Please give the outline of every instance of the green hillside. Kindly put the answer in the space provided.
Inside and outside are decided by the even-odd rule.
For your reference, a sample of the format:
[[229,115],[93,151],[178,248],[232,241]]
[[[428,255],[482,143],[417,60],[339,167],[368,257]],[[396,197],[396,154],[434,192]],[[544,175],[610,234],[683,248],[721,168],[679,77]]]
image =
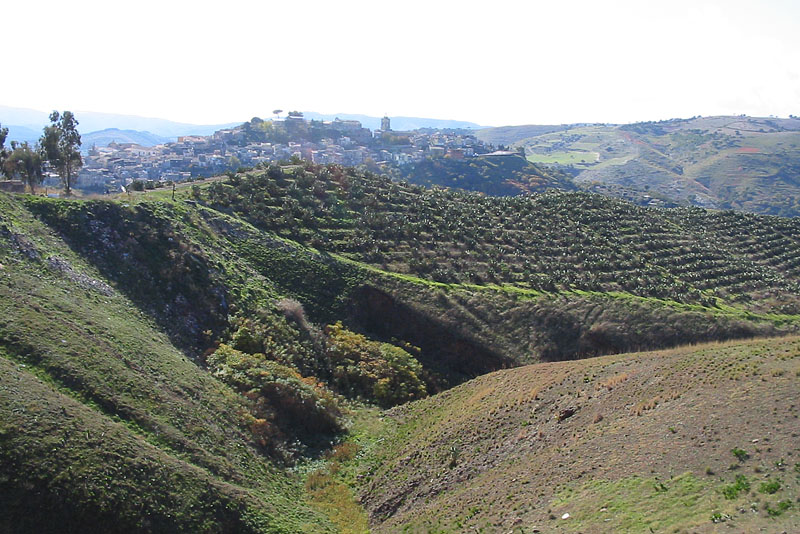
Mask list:
[[[507,198],[412,186],[357,169],[307,164],[259,169],[179,187],[174,201],[169,191],[133,193],[110,200],[71,200],[0,194],[0,491],[0,532],[365,532],[368,517],[358,501],[359,446],[380,430],[383,410],[432,396],[487,373],[524,364],[710,341],[797,332],[800,256],[796,220],[694,209],[654,210],[586,193],[555,193]],[[368,504],[374,526],[382,522]]]
[[488,374],[440,395],[391,410],[369,440],[361,440],[366,453],[361,463],[361,501],[370,513],[372,532],[565,532],[626,533],[796,532],[800,526],[797,500],[800,493],[800,473],[796,395],[800,373],[800,340],[791,338],[695,346],[662,352],[631,354],[536,365]]
[[[44,202],[1,196],[0,259],[0,388],[0,493],[0,531],[7,532],[198,532],[296,532],[304,529],[333,531],[325,518],[305,504],[301,485],[257,451],[241,422],[245,407],[233,390],[212,377],[177,349],[154,320],[125,295],[128,285],[105,278],[94,264],[66,244],[58,233],[33,216],[26,203]],[[84,203],[53,203],[51,207],[75,205],[89,208]]]
[[[730,117],[701,117],[624,125],[577,125],[557,131],[532,134],[529,127],[506,127],[501,133],[507,144],[525,147],[527,158],[534,163],[554,165],[570,171],[578,185],[591,190],[632,199],[640,203],[667,201],[713,208],[732,209],[784,216],[797,216],[800,212],[800,187],[797,160],[800,153],[800,119]],[[492,129],[478,133],[485,138],[491,137]]]
[[714,306],[723,302],[736,303],[747,309],[764,311],[765,299],[755,298],[765,291],[771,295],[768,307],[779,303],[781,312],[796,314],[800,261],[799,221],[789,219],[697,210],[657,210],[640,208],[625,202],[585,193],[550,193],[525,197],[495,198],[449,190],[429,190],[393,182],[384,177],[340,167],[307,165],[283,170],[277,167],[239,175],[196,192],[196,199],[209,207],[233,213],[264,229],[380,270],[419,277],[443,284],[473,284],[480,287],[499,286],[531,297],[543,292],[595,291],[604,293],[621,292],[640,297]]

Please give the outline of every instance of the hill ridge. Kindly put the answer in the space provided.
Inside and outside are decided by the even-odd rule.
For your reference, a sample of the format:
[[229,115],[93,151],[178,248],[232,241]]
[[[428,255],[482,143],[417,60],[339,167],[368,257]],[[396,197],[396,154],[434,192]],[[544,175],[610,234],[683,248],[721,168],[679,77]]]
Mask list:
[[704,207],[729,209],[787,216],[798,216],[797,152],[800,147],[800,120],[769,117],[715,116],[614,125],[566,125],[557,129],[534,127],[509,127],[502,130],[480,130],[477,135],[485,140],[497,138],[517,148],[524,147],[528,159],[537,163],[555,165],[573,175],[576,183],[582,188],[629,199],[641,204],[692,204]]

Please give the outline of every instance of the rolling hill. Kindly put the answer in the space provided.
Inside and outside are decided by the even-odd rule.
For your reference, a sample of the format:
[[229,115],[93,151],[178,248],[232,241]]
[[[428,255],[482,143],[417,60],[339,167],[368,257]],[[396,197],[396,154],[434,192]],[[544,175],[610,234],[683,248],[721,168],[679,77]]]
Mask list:
[[38,142],[42,134],[42,128],[38,129],[22,126],[9,125],[4,123],[0,123],[3,127],[7,127],[9,129],[7,143],[9,146],[11,141],[24,142],[28,142],[31,146]]
[[529,160],[536,163],[555,165],[568,169],[578,184],[588,189],[635,199],[643,203],[658,199],[719,209],[731,209],[786,216],[797,216],[800,212],[799,169],[796,162],[800,153],[800,119],[788,119],[724,116],[720,117],[700,117],[623,125],[576,125],[556,131],[531,135],[531,127],[509,127],[496,134],[491,129],[481,131],[478,136],[487,139],[500,135],[509,145],[524,146]]
[[531,138],[542,135],[569,129],[576,125],[525,125],[523,126],[506,126],[481,129],[475,132],[476,137],[485,142],[497,146],[509,146],[521,140]]
[[800,340],[790,338],[695,346],[654,353],[642,353],[536,365],[488,374],[442,394],[389,411],[376,432],[362,442],[360,499],[370,514],[373,532],[577,532],[610,533],[667,532],[794,532],[800,528],[797,498],[800,491],[800,473],[796,393],[800,367]]
[[[189,360],[147,313],[128,296],[129,288],[118,275],[116,282],[106,278],[91,261],[65,243],[60,235],[39,219],[17,198],[2,196],[0,295],[0,389],[0,493],[0,532],[198,532],[294,532],[306,530],[333,531],[328,521],[303,501],[301,485],[260,454],[242,422],[243,406],[234,391]],[[135,280],[147,275],[146,262],[130,262],[141,268]]]
[[[0,532],[357,532],[426,527],[424,521],[458,532],[456,521],[490,530],[514,516],[495,517],[468,493],[485,491],[472,475],[490,473],[509,458],[488,443],[516,428],[541,427],[552,462],[574,441],[576,448],[618,444],[624,435],[666,448],[697,429],[680,426],[662,406],[682,406],[690,415],[739,386],[748,386],[747,409],[782,417],[795,409],[785,395],[796,379],[794,337],[725,346],[697,357],[693,348],[623,357],[620,352],[797,333],[800,323],[798,220],[696,209],[654,210],[583,192],[558,192],[506,198],[398,183],[365,170],[305,163],[256,169],[179,186],[176,192],[157,190],[98,200],[58,199],[0,193],[0,492]],[[655,475],[606,467],[597,492],[645,491],[654,476],[669,490],[700,484],[702,493],[737,482],[717,466],[737,434],[722,426],[720,447],[694,455],[723,479],[701,481],[693,463],[675,473],[684,451],[655,464]],[[784,424],[764,436],[762,416],[739,444],[753,459],[780,487],[760,503],[755,525],[775,510],[775,524],[791,527],[797,516],[786,496],[796,490]],[[583,496],[585,479],[557,475],[534,483],[544,495],[524,495],[518,527],[540,521],[541,504],[578,515],[571,495]],[[609,401],[603,413],[609,441],[588,442],[580,425]],[[454,446],[454,478],[439,486],[439,453]],[[709,498],[693,509],[694,518],[731,513]],[[452,505],[453,479],[462,482],[469,519]],[[545,408],[537,412],[522,398],[538,390]],[[621,502],[645,507],[645,493],[632,493]],[[551,417],[574,405],[577,411],[553,427]],[[415,512],[426,500],[437,505],[422,520]],[[644,422],[654,420],[669,429],[656,437]],[[751,443],[769,437],[772,450],[762,454]],[[451,418],[441,430],[414,425]],[[414,464],[436,476],[419,482]],[[405,459],[418,439],[419,461]],[[522,464],[544,472],[527,455]],[[486,398],[475,393],[497,383]],[[471,438],[476,427],[495,429]],[[636,379],[616,381],[628,369]],[[492,499],[515,502],[499,492]]]

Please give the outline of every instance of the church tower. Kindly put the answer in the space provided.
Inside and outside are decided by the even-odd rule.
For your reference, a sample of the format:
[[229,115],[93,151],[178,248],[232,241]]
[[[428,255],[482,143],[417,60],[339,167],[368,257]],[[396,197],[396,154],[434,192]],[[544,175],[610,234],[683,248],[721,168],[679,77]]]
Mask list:
[[388,116],[384,116],[381,120],[381,130],[385,132],[386,131],[391,131],[390,123],[390,119]]

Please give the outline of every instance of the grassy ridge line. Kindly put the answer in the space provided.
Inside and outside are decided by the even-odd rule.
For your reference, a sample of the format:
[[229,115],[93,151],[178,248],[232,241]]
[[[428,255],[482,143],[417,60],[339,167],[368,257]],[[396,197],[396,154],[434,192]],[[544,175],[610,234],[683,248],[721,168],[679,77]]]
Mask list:
[[[610,317],[618,324],[630,306],[656,319],[663,319],[683,332],[692,324],[704,325],[696,332],[687,332],[686,339],[697,341],[712,339],[717,335],[703,333],[716,319],[744,320],[753,325],[775,324],[789,331],[796,322],[792,316],[763,315],[731,308],[723,309],[615,292],[564,290],[550,293],[507,284],[446,284],[408,274],[388,271],[335,252],[325,252],[255,227],[246,221],[207,207],[197,206],[200,215],[195,216],[212,237],[202,247],[209,258],[219,258],[218,250],[225,250],[224,259],[227,273],[238,272],[258,273],[264,280],[273,284],[277,293],[293,296],[305,304],[315,321],[331,321],[341,319],[352,313],[353,290],[365,284],[379,287],[405,302],[412,303],[430,317],[450,317],[447,327],[477,336],[486,343],[500,347],[522,361],[532,362],[541,349],[541,343],[528,349],[519,346],[519,336],[528,337],[528,332],[510,332],[482,319],[474,321],[475,315],[482,316],[489,310],[493,315],[508,307],[517,308],[522,303],[554,307],[556,301],[565,300],[572,307],[592,308],[602,304],[616,310]],[[681,341],[671,339],[648,343],[648,335],[635,334],[638,327],[625,325],[630,341],[613,341],[616,348],[600,348],[601,352],[630,350],[641,347],[664,347]],[[751,328],[750,333],[729,325],[722,328],[719,337],[738,337],[776,333],[760,327]],[[454,302],[454,297],[462,302],[478,300],[480,304],[468,304],[466,309]],[[695,314],[700,321],[685,321],[679,314]],[[538,312],[534,309],[523,314],[538,313],[542,322],[551,312]],[[450,301],[444,303],[436,296],[444,293]],[[574,320],[587,313],[576,309]],[[575,357],[568,351],[554,357]],[[555,344],[563,332],[552,334]],[[567,334],[580,338],[581,332]],[[498,335],[506,339],[498,344]],[[184,232],[197,231],[190,228]]]
[[[428,317],[446,320],[442,327],[475,337],[489,346],[496,347],[522,362],[536,361],[542,349],[542,343],[561,343],[557,340],[566,334],[570,339],[581,337],[593,324],[585,324],[576,332],[552,332],[546,341],[527,347],[520,343],[530,336],[530,330],[553,322],[548,317],[565,309],[562,301],[575,310],[570,321],[586,321],[585,317],[594,307],[603,306],[607,311],[597,321],[613,321],[627,332],[601,347],[580,354],[581,347],[569,348],[548,357],[559,359],[647,347],[664,347],[687,341],[700,342],[719,337],[747,337],[793,330],[800,322],[800,317],[763,313],[729,307],[710,307],[618,292],[567,290],[549,293],[511,285],[442,283],[408,274],[388,271],[335,252],[325,252],[255,227],[247,222],[209,208],[198,206],[204,218],[253,270],[274,281],[280,292],[299,299],[317,322],[336,320],[352,314],[354,291],[365,284],[376,287],[413,306]],[[686,333],[682,342],[676,334],[657,342],[653,321],[662,322],[667,329]],[[501,327],[482,316],[520,308],[515,318],[495,319],[509,324]],[[744,321],[746,328],[736,325],[735,321]]]
[[[641,296],[621,291],[562,290],[550,292],[527,288],[509,284],[490,284],[453,283],[439,282],[411,274],[385,270],[374,265],[351,258],[340,253],[321,251],[315,248],[257,228],[247,221],[204,206],[197,206],[206,221],[212,218],[224,220],[226,224],[240,229],[246,232],[245,241],[239,241],[240,235],[229,243],[229,247],[235,247],[237,252],[256,261],[263,261],[265,257],[258,258],[252,257],[252,246],[256,244],[250,237],[255,236],[267,236],[261,238],[263,243],[271,244],[280,243],[282,248],[303,253],[318,261],[327,261],[332,258],[367,272],[397,280],[446,291],[479,291],[500,292],[528,299],[558,296],[577,296],[608,297],[618,299],[632,299],[637,301],[667,306],[682,310],[695,311],[783,323],[800,320],[800,315],[772,313],[756,313],[725,302],[717,297],[715,306],[705,306],[700,304],[684,303],[668,299]],[[677,223],[670,221],[672,229],[678,229]],[[301,298],[308,299],[307,295],[295,294]],[[216,246],[222,244],[218,240],[212,243]],[[284,284],[284,289],[289,289],[290,285]],[[270,261],[269,266],[276,265]],[[183,212],[188,208],[181,207]],[[359,279],[367,278],[362,275]],[[148,202],[140,199],[139,202]]]
[[[779,324],[800,322],[800,315],[773,313],[759,313],[728,304],[717,297],[715,306],[704,306],[700,304],[684,303],[668,299],[640,296],[627,292],[615,291],[563,290],[551,292],[532,289],[509,284],[490,284],[450,283],[440,282],[405,273],[386,270],[365,262],[359,261],[336,252],[326,252],[257,228],[245,220],[239,219],[206,207],[199,207],[205,212],[210,213],[242,228],[251,236],[266,235],[267,242],[273,241],[281,244],[283,248],[305,254],[308,257],[327,262],[331,258],[365,272],[375,274],[385,279],[391,279],[433,289],[448,291],[477,292],[496,292],[531,300],[546,297],[569,296],[607,298],[635,301],[689,311],[767,321]],[[259,257],[253,256],[253,240],[247,240],[231,243],[243,255],[252,259],[267,272],[275,265],[274,260],[268,263],[263,255]],[[308,301],[309,296],[299,293],[294,289],[294,295]],[[367,280],[367,275],[351,275],[359,281]],[[291,285],[285,285],[284,289],[292,290]],[[348,284],[351,288],[356,284]]]
[[672,300],[653,297],[645,297],[626,292],[612,291],[565,290],[550,292],[526,288],[515,285],[505,284],[487,284],[483,285],[463,283],[449,283],[439,282],[407,274],[384,270],[369,264],[357,261],[336,253],[330,253],[331,256],[341,261],[382,276],[445,291],[484,292],[496,292],[519,297],[526,300],[534,300],[539,298],[565,296],[608,298],[622,300],[631,300],[689,311],[695,311],[719,315],[729,316],[768,321],[778,324],[793,323],[800,323],[800,315],[772,313],[756,313],[749,310],[726,304],[721,299],[717,299],[717,305],[712,307],[699,304],[684,303]]
[[[97,270],[63,243],[56,234],[10,197],[2,196],[0,275],[0,349],[19,364],[33,366],[40,377],[93,412],[92,418],[107,424],[117,421],[125,425],[132,439],[143,440],[177,462],[201,470],[216,482],[199,484],[209,500],[217,499],[218,489],[230,485],[238,487],[235,492],[259,496],[253,512],[264,516],[252,531],[302,531],[299,525],[316,524],[321,532],[327,528],[324,518],[307,510],[298,483],[275,468],[254,450],[249,439],[240,429],[241,401],[228,387],[217,382],[173,347],[155,324],[101,277]],[[134,506],[141,499],[153,498],[158,506],[173,506],[158,500],[144,485],[125,494]],[[24,491],[24,477],[12,467],[26,463],[16,458],[2,474],[17,473],[7,487]],[[83,497],[65,491],[59,499],[68,504]],[[98,505],[92,498],[102,498],[102,491],[84,499],[86,508]],[[36,441],[35,435],[19,435],[21,443]],[[41,463],[43,480],[51,464]],[[52,267],[52,259],[58,259],[59,270]],[[81,455],[81,450],[69,450],[69,454]],[[41,461],[31,456],[26,462]]]
[[[163,219],[159,224],[181,240],[189,249],[202,251],[203,261],[215,270],[214,284],[227,290],[230,307],[246,312],[281,295],[293,296],[303,303],[316,322],[332,322],[354,314],[354,290],[364,285],[373,285],[416,307],[420,312],[432,318],[449,317],[445,327],[473,336],[521,361],[530,362],[540,357],[560,359],[648,347],[655,348],[691,341],[773,334],[794,328],[797,322],[792,316],[763,315],[752,310],[739,312],[732,307],[725,309],[606,291],[559,290],[546,292],[509,284],[444,284],[410,274],[386,270],[336,252],[320,252],[309,246],[274,234],[217,210],[200,206],[145,201],[136,203],[130,216],[127,209],[118,212],[126,219],[140,213]],[[612,324],[612,339],[589,340],[576,347],[563,347],[560,340],[593,336],[586,315]],[[102,204],[58,203],[37,201],[37,209],[46,213],[66,213],[88,210],[104,211]],[[674,329],[687,335],[681,342],[676,333],[662,340],[650,323],[663,319],[670,333]],[[573,310],[567,319],[572,331],[556,328],[553,316],[563,314],[562,300]],[[529,338],[531,328],[547,331],[527,348],[518,342]],[[509,307],[520,310],[511,322],[498,318]],[[590,311],[602,304],[613,310],[600,317]],[[625,318],[635,313],[640,316],[638,327]],[[54,227],[59,229],[61,219],[49,217]],[[508,322],[517,332],[506,326],[499,328],[496,321]],[[692,322],[680,314],[694,314],[698,320]],[[731,323],[740,320],[749,324],[744,327]],[[393,332],[381,332],[383,336],[398,337]],[[523,332],[521,320],[530,327]],[[78,240],[90,237],[80,232]],[[779,330],[770,330],[767,325],[775,325]]]

